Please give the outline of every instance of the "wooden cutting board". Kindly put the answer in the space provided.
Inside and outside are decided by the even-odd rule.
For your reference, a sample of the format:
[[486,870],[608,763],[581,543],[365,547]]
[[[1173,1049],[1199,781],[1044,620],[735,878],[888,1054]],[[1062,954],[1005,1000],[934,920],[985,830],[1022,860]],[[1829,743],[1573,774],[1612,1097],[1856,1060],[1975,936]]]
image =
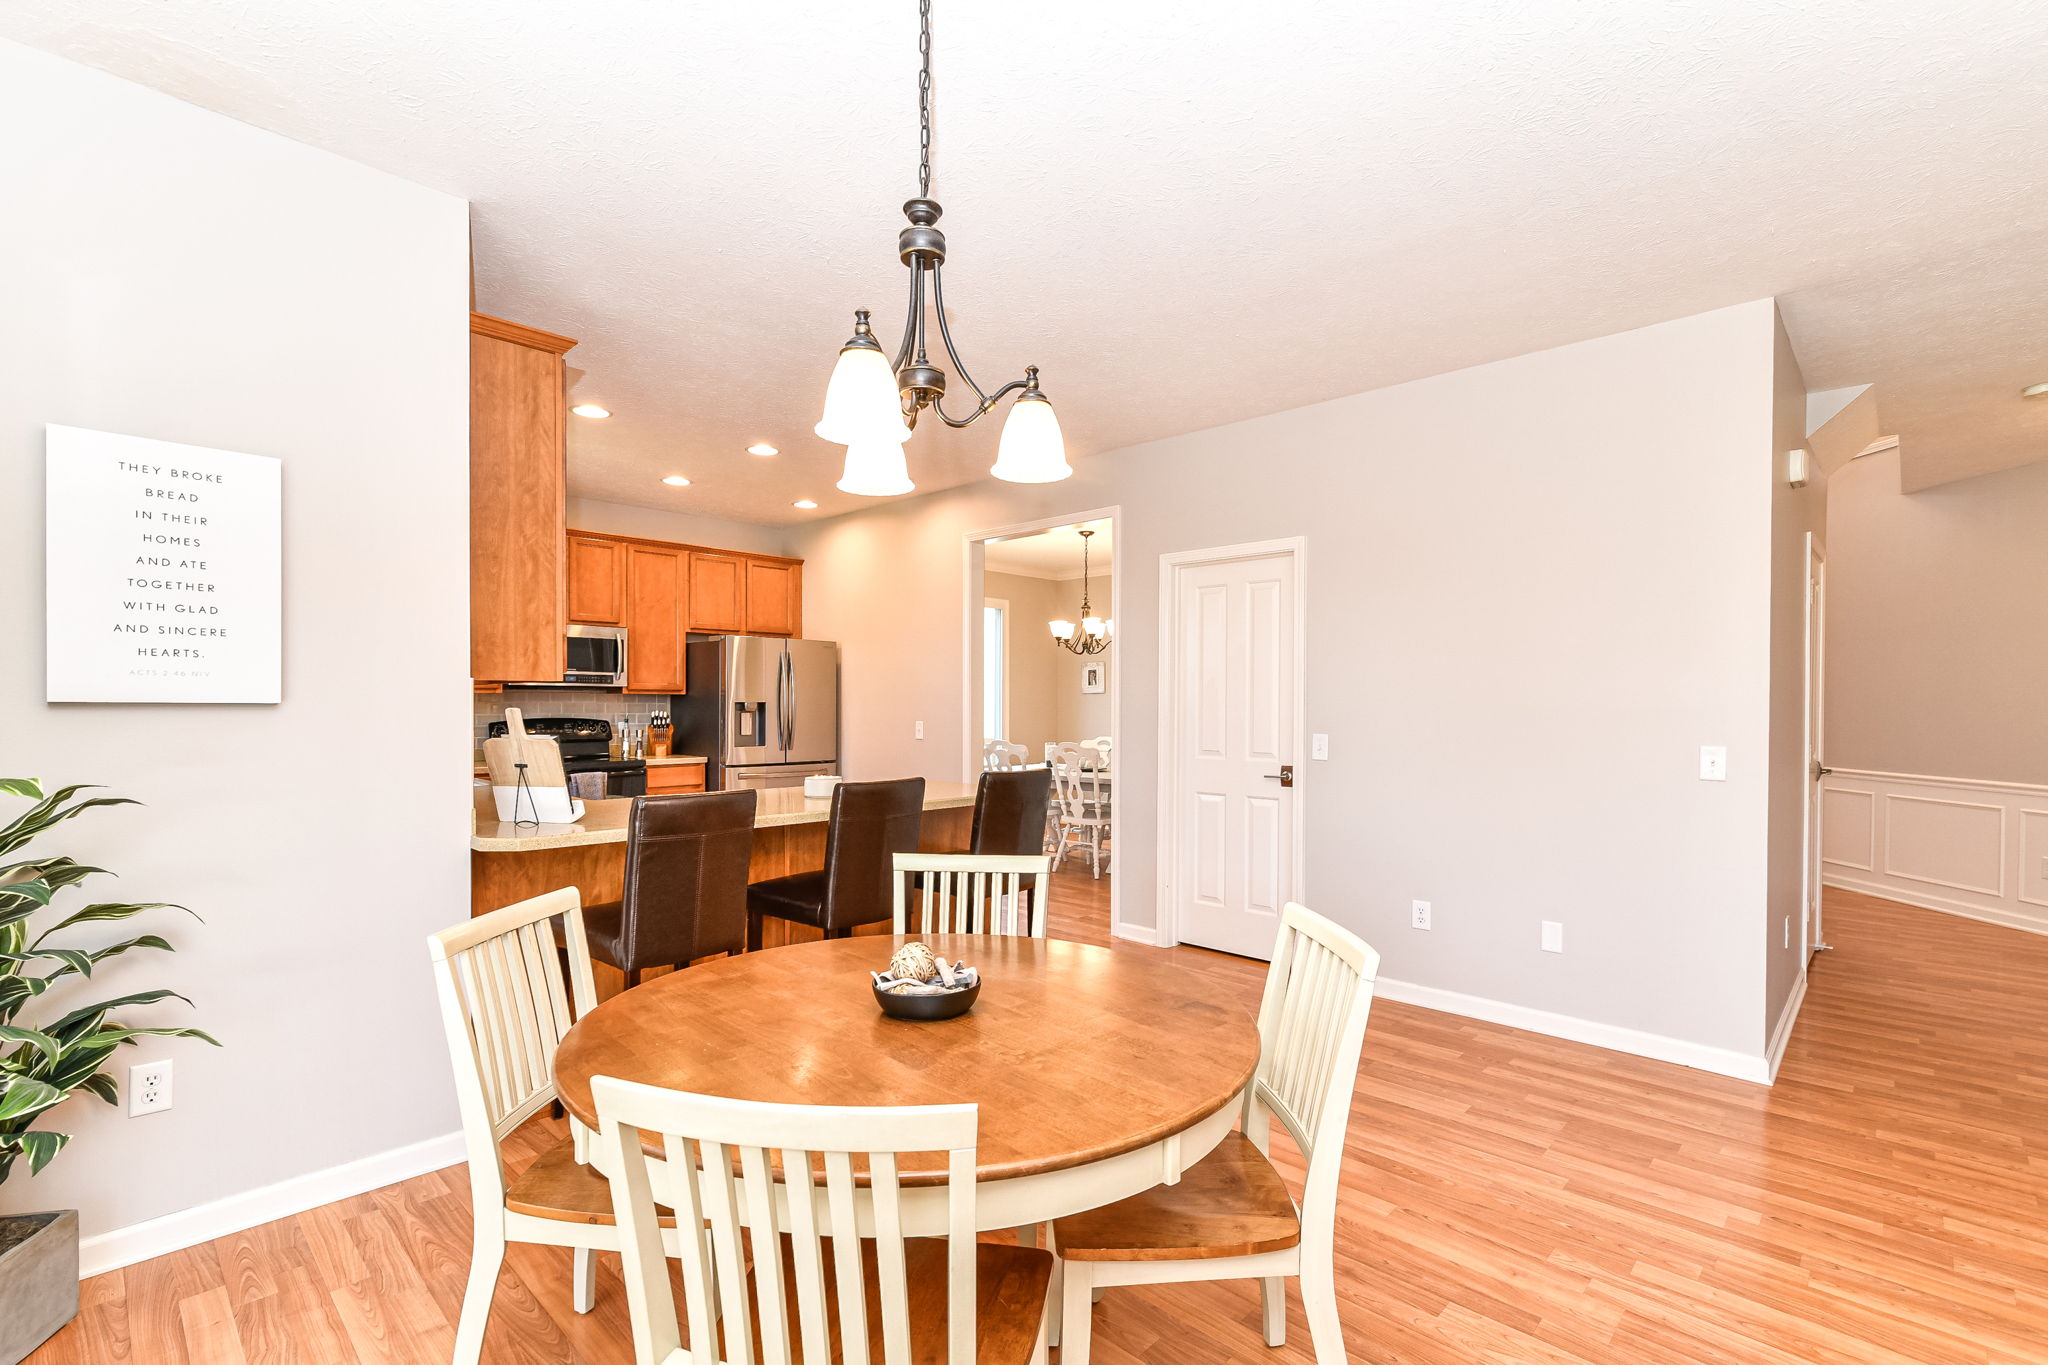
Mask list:
[[525,782],[530,787],[562,787],[566,785],[559,744],[553,737],[528,735],[524,728],[522,712],[517,708],[508,708],[505,713],[508,730],[507,735],[487,740],[482,749],[493,787],[512,787],[518,785],[520,774],[517,764],[526,763]]

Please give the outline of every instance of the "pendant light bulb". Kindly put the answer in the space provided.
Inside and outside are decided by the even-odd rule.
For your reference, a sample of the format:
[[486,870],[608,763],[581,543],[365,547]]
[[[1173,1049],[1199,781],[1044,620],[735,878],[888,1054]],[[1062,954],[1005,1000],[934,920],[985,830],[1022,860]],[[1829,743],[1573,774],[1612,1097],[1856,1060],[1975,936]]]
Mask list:
[[1050,483],[1068,478],[1074,473],[1067,461],[1062,431],[1051,404],[1033,384],[1014,403],[1002,429],[996,463],[990,471],[993,477],[1016,483]]
[[861,441],[849,444],[842,477],[836,485],[840,490],[857,495],[879,497],[907,494],[915,489],[907,471],[907,463],[902,444],[896,441]]
[[1055,640],[1064,642],[1073,638],[1075,631],[1075,623],[1070,620],[1062,619],[1056,619],[1049,622],[1050,631]]
[[895,375],[869,332],[865,311],[857,315],[856,333],[842,349],[829,381],[823,415],[813,430],[821,438],[843,445],[907,442],[911,434],[902,413]]

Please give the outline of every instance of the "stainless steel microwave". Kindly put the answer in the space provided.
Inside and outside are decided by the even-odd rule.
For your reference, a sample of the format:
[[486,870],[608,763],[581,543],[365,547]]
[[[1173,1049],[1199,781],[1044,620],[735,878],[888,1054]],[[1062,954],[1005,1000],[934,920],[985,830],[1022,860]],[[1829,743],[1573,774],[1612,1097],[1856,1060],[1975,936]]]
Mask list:
[[598,625],[572,624],[566,627],[564,685],[623,687],[627,680],[627,632],[624,628]]

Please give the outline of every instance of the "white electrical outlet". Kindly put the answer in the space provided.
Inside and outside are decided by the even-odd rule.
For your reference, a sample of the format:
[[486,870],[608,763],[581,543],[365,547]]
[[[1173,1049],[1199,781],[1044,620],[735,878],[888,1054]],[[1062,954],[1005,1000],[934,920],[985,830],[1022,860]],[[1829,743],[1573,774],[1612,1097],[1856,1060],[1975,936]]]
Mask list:
[[925,723],[922,720],[914,721],[914,739],[922,741],[925,737],[924,730]]
[[1430,902],[1423,900],[1412,900],[1411,905],[1411,924],[1414,929],[1427,930],[1432,929],[1432,911]]
[[1704,781],[1725,781],[1727,774],[1727,750],[1725,746],[1702,746],[1700,750],[1700,763],[1699,778]]
[[1543,921],[1541,925],[1541,946],[1544,951],[1559,953],[1564,952],[1564,927],[1561,922],[1551,921]]
[[164,1059],[156,1061],[132,1065],[129,1069],[128,1112],[130,1117],[169,1110],[173,1105],[172,1076],[172,1060]]
[[1329,735],[1325,733],[1317,733],[1312,735],[1312,746],[1311,755],[1313,760],[1327,760],[1329,756]]

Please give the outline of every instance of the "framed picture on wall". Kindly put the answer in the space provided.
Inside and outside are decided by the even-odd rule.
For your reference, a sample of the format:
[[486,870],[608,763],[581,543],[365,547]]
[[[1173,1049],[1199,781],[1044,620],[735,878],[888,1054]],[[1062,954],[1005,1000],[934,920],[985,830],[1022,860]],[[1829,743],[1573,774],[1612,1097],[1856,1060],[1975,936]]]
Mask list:
[[1083,693],[1096,694],[1106,692],[1106,665],[1099,663],[1090,663],[1083,667],[1081,689]]

